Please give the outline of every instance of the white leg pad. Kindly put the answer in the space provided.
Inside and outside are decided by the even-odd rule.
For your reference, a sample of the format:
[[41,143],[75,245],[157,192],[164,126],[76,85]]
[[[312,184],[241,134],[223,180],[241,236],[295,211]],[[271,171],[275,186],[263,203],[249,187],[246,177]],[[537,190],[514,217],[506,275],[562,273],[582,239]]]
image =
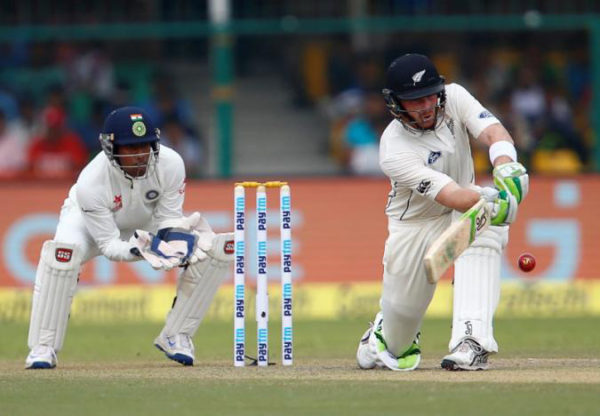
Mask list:
[[51,241],[46,241],[42,248],[35,281],[28,339],[28,345],[30,350],[39,345],[51,346],[57,353],[62,347],[65,335],[72,299],[75,292],[81,263],[81,252],[76,245]]
[[209,257],[205,260],[190,265],[179,277],[176,300],[166,319],[166,323],[161,334],[168,336],[180,334],[194,335],[203,319],[219,287],[227,276],[234,258],[233,253],[233,233],[225,233],[215,235],[212,248],[208,253]]
[[449,345],[450,352],[466,337],[474,338],[488,352],[498,352],[498,345],[493,335],[493,317],[499,302],[500,294],[500,263],[502,252],[508,241],[508,227],[491,227],[479,236],[471,246],[455,261],[453,320],[452,335]]

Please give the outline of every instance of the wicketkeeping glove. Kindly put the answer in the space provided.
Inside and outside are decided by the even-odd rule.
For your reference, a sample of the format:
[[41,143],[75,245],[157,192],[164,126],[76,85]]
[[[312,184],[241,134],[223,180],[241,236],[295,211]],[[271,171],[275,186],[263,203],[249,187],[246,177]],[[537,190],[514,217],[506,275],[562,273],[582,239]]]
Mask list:
[[177,250],[185,253],[182,265],[194,264],[199,261],[203,261],[208,257],[207,253],[212,247],[215,234],[206,220],[199,212],[195,212],[189,216],[183,218],[176,228],[166,228],[159,230],[158,235],[159,237]]
[[169,270],[180,265],[186,253],[170,245],[158,237],[151,233],[143,230],[136,230],[129,241],[134,247],[130,248],[132,253],[143,258],[148,261],[153,268],[159,270]]
[[512,194],[520,204],[527,194],[529,189],[529,177],[525,168],[523,165],[517,162],[510,162],[508,163],[502,164],[494,168],[493,173],[494,183],[499,190]]

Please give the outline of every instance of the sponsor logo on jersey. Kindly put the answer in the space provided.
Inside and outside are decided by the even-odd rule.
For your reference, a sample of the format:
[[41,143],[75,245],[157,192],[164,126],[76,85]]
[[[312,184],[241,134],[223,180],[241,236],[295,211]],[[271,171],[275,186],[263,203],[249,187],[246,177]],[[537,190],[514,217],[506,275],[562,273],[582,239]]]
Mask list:
[[490,118],[494,117],[494,115],[488,111],[486,110],[480,113],[478,117],[481,119]]
[[55,251],[55,258],[58,262],[67,263],[71,261],[73,251],[72,249],[62,248],[57,248]]
[[432,184],[433,183],[429,180],[423,180],[417,187],[417,192],[424,194],[431,188]]
[[159,192],[155,190],[150,190],[146,192],[145,196],[147,200],[153,200],[159,197]]
[[122,200],[122,196],[120,195],[115,195],[114,198],[113,202],[113,206],[111,209],[112,212],[115,212],[119,210],[123,207]]
[[441,152],[439,151],[431,151],[428,158],[428,164],[430,165],[436,162],[441,156]]
[[234,240],[229,240],[225,242],[224,247],[224,253],[228,255],[234,254]]
[[454,130],[454,120],[452,119],[447,119],[446,124],[453,137],[455,137]]
[[427,70],[423,70],[418,72],[414,74],[413,73],[412,79],[414,83],[415,84],[419,82],[420,82],[426,71]]

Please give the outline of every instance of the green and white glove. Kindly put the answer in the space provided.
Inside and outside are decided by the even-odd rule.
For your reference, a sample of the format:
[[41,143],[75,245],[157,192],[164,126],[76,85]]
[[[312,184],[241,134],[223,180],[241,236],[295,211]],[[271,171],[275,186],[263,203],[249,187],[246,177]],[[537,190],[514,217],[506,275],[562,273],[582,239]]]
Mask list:
[[485,187],[477,189],[481,196],[491,205],[491,225],[498,226],[508,225],[512,223],[516,220],[518,205],[517,199],[512,194],[505,191],[498,191],[497,189],[490,187]]
[[521,164],[517,162],[510,162],[508,163],[502,164],[494,168],[493,173],[494,183],[499,190],[512,194],[520,204],[527,194],[529,189],[529,177],[526,168]]

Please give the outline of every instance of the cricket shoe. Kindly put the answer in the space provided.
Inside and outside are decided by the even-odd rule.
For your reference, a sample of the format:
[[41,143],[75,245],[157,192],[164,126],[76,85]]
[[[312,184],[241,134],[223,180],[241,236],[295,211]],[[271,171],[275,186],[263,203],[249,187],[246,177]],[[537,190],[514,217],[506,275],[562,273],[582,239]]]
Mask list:
[[26,369],[48,369],[55,368],[57,363],[57,357],[54,349],[48,346],[44,345],[38,345],[31,350],[26,359]]
[[466,370],[484,370],[488,368],[488,358],[490,353],[481,346],[478,342],[471,338],[466,337],[452,350],[450,354],[444,357],[441,363],[441,367],[449,371]]
[[421,360],[421,351],[419,345],[419,341],[420,333],[418,333],[410,347],[402,354],[397,357],[388,351],[386,342],[383,336],[382,327],[383,318],[381,312],[379,312],[376,317],[373,327],[373,331],[371,336],[374,340],[375,347],[378,361],[382,363],[387,368],[394,371],[411,371],[417,368]]
[[168,336],[162,333],[155,339],[154,344],[159,350],[163,351],[168,358],[184,365],[185,366],[193,366],[194,360],[194,348],[192,340],[190,336],[186,334],[177,334],[172,336]]
[[356,355],[358,366],[362,369],[371,369],[383,366],[383,363],[378,359],[375,338],[373,334],[373,323],[371,322],[368,328],[363,335],[360,340]]

